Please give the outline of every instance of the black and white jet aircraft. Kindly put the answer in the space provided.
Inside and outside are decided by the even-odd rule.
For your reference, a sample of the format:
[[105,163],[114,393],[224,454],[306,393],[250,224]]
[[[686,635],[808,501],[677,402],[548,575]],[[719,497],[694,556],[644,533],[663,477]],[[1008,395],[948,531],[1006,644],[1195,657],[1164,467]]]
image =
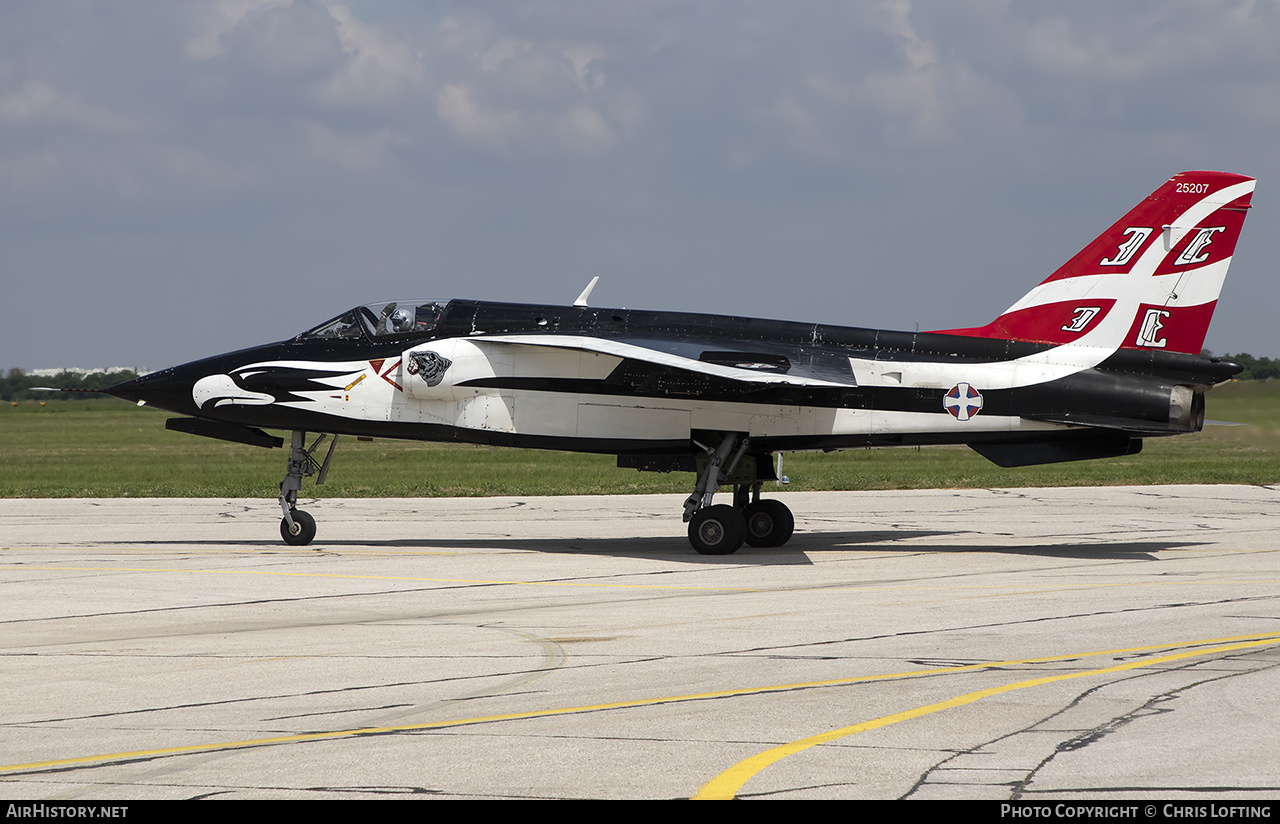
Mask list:
[[[925,444],[966,444],[998,465],[1007,467],[1137,454],[1144,438],[1199,431],[1204,423],[1204,392],[1242,370],[1237,363],[1199,355],[1256,182],[1237,174],[1197,171],[1174,176],[986,327],[911,333],[710,315],[587,307],[586,290],[574,306],[525,305],[464,300],[404,300],[359,306],[285,341],[177,366],[114,386],[109,394],[184,415],[167,421],[170,429],[258,446],[283,446],[267,429],[292,431],[291,451],[280,495],[282,536],[288,544],[307,545],[316,536],[315,520],[295,506],[304,475],[323,483],[339,435],[473,443],[618,455],[618,465],[645,471],[688,471],[697,477],[683,510],[691,543],[699,553],[728,554],[742,546],[780,546],[793,534],[794,516],[780,501],[759,497],[763,481],[776,479],[774,453]],[[732,504],[711,505],[721,486],[732,487]],[[316,450],[332,434],[323,462]]]

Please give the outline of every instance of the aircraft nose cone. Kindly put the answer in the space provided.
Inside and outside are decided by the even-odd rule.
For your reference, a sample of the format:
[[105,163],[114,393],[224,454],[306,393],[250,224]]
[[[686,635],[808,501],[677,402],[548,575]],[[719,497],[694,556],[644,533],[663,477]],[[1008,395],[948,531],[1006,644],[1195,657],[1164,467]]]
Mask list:
[[227,374],[248,363],[272,360],[279,356],[280,344],[270,344],[265,346],[242,350],[175,366],[117,384],[105,390],[107,394],[126,400],[185,415],[208,417],[210,411],[208,401],[211,388],[220,388],[223,382],[235,384]]
[[185,374],[181,367],[173,367],[116,384],[105,390],[107,394],[129,401],[152,406],[171,411],[190,414],[194,409],[191,392],[194,380],[190,375]]

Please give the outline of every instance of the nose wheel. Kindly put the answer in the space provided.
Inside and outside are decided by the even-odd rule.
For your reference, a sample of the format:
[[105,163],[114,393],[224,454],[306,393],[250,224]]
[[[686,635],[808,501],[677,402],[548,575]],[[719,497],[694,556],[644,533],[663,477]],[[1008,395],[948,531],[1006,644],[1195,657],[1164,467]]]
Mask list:
[[290,512],[291,518],[282,518],[280,525],[281,536],[286,543],[293,546],[304,546],[310,543],[314,539],[316,532],[316,521],[308,512],[295,509]]

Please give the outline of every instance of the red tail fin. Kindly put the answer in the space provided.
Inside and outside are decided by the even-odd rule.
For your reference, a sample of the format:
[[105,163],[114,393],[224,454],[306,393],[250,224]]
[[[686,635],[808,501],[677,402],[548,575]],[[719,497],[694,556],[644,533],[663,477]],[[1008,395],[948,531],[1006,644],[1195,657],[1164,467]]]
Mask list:
[[940,330],[944,333],[1055,344],[1084,343],[1110,348],[1153,349],[1199,354],[1255,187],[1254,179],[1230,173],[1195,171],[1174,176],[994,321],[980,328]]

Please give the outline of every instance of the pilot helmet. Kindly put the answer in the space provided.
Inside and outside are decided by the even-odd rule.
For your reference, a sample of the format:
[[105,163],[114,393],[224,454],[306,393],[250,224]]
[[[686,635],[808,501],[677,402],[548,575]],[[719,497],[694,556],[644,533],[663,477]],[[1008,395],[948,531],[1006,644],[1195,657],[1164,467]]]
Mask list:
[[388,319],[388,324],[391,332],[398,333],[411,331],[413,323],[413,314],[411,310],[406,308],[400,308],[393,312]]

